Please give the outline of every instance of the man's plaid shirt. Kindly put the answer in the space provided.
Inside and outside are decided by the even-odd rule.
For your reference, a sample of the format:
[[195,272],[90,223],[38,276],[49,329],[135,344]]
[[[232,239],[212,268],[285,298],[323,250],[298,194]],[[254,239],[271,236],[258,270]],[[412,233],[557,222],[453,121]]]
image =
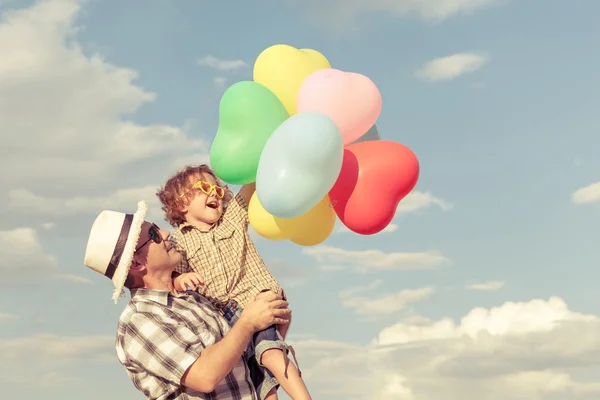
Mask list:
[[204,284],[197,289],[206,297],[212,301],[217,308],[222,309],[230,300],[234,300],[243,308],[252,296],[269,289],[277,293],[281,290],[277,282],[265,265],[253,243],[248,233],[249,222],[247,205],[243,197],[238,193],[230,202],[219,222],[211,227],[208,232],[203,232],[188,223],[181,224],[173,233],[171,238],[175,247],[183,256],[182,261],[174,270],[179,273],[196,272],[200,274]]
[[143,392],[148,399],[173,400],[203,399],[212,400],[257,400],[258,398],[252,384],[246,362],[242,356],[233,369],[212,393],[201,393],[182,386],[180,382],[185,372],[198,358],[203,350],[223,338],[230,328],[227,322],[205,298],[191,291],[174,296],[170,292],[147,289],[132,289],[132,298],[120,317],[117,330],[116,349],[118,357],[137,389]]

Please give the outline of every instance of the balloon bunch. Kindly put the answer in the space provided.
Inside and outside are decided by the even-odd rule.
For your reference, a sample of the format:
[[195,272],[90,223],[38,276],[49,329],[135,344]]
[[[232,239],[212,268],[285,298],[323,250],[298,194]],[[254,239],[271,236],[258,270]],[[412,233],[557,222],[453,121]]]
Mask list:
[[321,243],[333,232],[336,215],[346,227],[357,233],[367,235],[379,232],[391,222],[399,203],[416,185],[419,174],[419,163],[413,152],[402,144],[380,139],[375,123],[381,113],[382,99],[377,86],[365,75],[333,69],[323,54],[311,49],[298,49],[280,43],[265,49],[257,58],[254,65],[254,80],[235,83],[226,90],[220,102],[218,130],[210,151],[210,162],[215,173],[226,182],[239,185],[256,182],[256,190],[248,206],[250,223],[261,236],[274,240],[289,240],[304,247]]

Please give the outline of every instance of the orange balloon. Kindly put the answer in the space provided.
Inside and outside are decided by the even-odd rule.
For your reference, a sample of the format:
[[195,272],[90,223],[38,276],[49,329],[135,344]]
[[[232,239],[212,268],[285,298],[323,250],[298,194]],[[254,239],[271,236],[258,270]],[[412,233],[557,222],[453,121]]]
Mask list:
[[414,153],[408,147],[396,142],[380,140],[355,143],[345,147],[342,167],[339,177],[329,193],[330,198],[336,213],[344,225],[354,232],[365,235],[370,235],[380,232],[392,221],[399,203],[415,186],[418,180],[420,168],[418,160]]

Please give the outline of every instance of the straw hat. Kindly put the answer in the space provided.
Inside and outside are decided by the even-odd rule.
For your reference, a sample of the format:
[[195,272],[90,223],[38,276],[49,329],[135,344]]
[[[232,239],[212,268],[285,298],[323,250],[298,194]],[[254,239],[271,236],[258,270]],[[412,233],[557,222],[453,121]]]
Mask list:
[[128,214],[107,210],[102,211],[97,217],[92,226],[87,244],[84,261],[86,266],[102,274],[112,280],[115,289],[112,298],[116,305],[120,296],[124,293],[123,289],[140,235],[142,224],[146,218],[147,206],[144,201],[139,201],[136,214]]

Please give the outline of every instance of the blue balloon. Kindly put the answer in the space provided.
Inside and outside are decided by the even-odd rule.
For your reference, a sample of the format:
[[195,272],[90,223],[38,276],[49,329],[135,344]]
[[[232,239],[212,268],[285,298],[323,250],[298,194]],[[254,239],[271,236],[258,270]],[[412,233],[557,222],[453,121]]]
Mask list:
[[334,185],[341,170],[343,158],[343,139],[340,131],[334,121],[324,114],[316,112],[301,112],[290,117],[275,130],[264,146],[258,165],[256,183],[256,193],[263,208],[272,215],[281,218],[292,218],[302,215],[319,203]]

